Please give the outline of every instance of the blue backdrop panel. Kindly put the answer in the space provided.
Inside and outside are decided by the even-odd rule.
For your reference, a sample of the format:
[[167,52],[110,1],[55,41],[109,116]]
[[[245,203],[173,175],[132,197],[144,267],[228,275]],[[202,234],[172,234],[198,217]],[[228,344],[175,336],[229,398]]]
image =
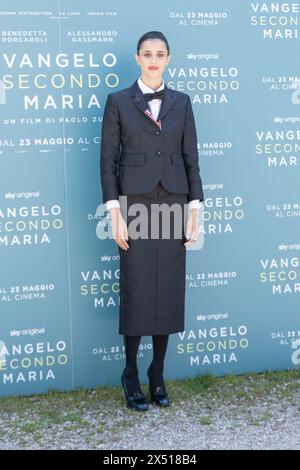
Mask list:
[[[298,65],[300,5],[296,2],[258,2],[226,0],[153,1],[146,14],[139,1],[49,0],[44,2],[3,0],[1,4],[0,85],[0,263],[0,395],[28,395],[55,389],[61,390],[119,384],[124,362],[123,338],[118,333],[119,285],[119,253],[114,241],[97,237],[97,230],[109,221],[108,213],[101,213],[102,197],[99,170],[101,124],[107,93],[130,86],[141,72],[133,57],[139,37],[147,31],[160,30],[168,37],[172,58],[163,76],[168,86],[191,95],[197,125],[199,158],[205,197],[198,245],[187,252],[186,305],[185,331],[171,335],[165,365],[165,378],[182,378],[210,372],[216,375],[300,367],[299,281],[300,215],[299,186],[299,70]],[[139,353],[140,380],[146,382],[146,369],[152,358],[152,340],[151,336],[142,338]]]

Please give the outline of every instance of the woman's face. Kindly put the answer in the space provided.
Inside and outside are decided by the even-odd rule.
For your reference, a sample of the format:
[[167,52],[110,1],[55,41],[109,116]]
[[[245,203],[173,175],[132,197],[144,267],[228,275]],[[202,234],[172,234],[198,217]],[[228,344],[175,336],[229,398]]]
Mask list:
[[166,66],[168,65],[171,55],[167,56],[167,48],[165,42],[160,39],[149,39],[144,41],[143,41],[140,47],[139,55],[135,54],[135,58],[137,62],[141,68],[141,74],[152,79],[157,78],[161,78]]

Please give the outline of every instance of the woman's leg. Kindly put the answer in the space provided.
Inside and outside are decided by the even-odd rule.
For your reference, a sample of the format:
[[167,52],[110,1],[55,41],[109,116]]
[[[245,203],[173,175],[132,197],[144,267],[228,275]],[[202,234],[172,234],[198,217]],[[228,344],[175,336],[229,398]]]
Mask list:
[[131,394],[140,388],[140,383],[138,377],[137,358],[137,354],[141,338],[141,336],[132,336],[124,335],[124,342],[126,357],[126,361],[125,376],[128,393]]
[[155,387],[163,384],[163,378],[164,360],[167,348],[168,343],[169,335],[152,335],[153,347],[153,358],[152,362],[150,366],[151,380],[151,384]]

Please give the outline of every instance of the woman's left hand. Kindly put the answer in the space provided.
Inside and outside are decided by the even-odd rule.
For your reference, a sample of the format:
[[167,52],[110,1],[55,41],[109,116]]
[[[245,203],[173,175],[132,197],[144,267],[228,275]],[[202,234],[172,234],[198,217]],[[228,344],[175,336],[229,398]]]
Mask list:
[[198,232],[198,228],[199,230],[198,224],[197,209],[195,208],[190,210],[190,213],[187,221],[186,238],[188,241],[184,243],[185,246],[193,244],[197,240]]

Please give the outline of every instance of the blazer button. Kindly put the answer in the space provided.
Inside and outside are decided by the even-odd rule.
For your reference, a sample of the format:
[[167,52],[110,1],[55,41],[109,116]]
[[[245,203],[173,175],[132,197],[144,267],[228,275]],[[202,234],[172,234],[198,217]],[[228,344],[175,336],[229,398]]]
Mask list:
[[156,134],[159,135],[160,133],[160,131],[156,131]]
[[157,155],[161,155],[161,151],[159,151],[158,150]]

